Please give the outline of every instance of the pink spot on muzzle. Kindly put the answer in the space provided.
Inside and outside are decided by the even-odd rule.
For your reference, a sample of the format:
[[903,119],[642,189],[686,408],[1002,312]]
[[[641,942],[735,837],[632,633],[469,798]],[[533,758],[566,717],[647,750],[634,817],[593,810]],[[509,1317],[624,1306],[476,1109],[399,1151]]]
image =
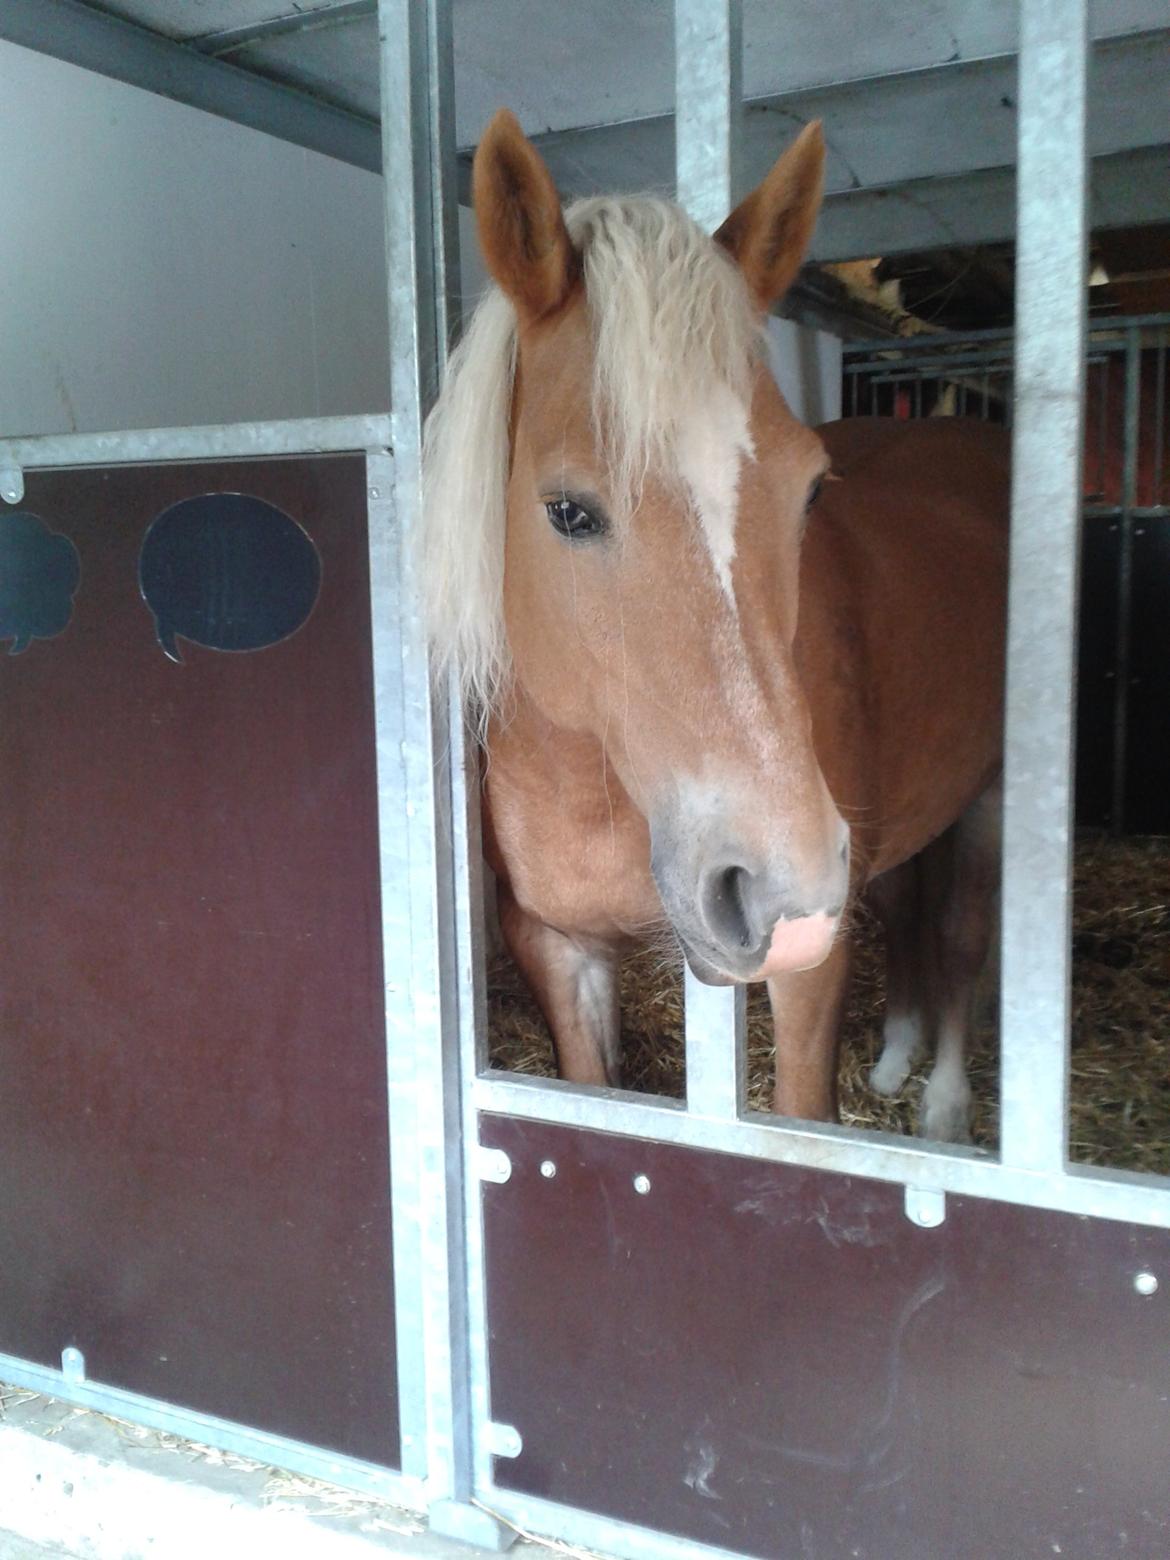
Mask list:
[[830,951],[840,918],[821,912],[816,914],[791,920],[781,920],[775,925],[767,954],[762,964],[750,978],[754,981],[762,981],[777,974],[808,969],[822,963]]

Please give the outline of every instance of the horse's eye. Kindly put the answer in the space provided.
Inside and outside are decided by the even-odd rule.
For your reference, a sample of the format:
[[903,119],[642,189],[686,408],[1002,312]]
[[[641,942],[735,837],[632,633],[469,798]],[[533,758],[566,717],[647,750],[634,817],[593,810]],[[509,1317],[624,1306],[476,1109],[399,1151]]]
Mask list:
[[805,507],[806,511],[811,510],[815,504],[822,490],[824,480],[823,476],[817,478],[814,482],[807,495]]
[[573,540],[584,539],[599,536],[605,532],[605,522],[573,499],[564,496],[558,499],[545,501],[546,512],[554,528],[562,535]]

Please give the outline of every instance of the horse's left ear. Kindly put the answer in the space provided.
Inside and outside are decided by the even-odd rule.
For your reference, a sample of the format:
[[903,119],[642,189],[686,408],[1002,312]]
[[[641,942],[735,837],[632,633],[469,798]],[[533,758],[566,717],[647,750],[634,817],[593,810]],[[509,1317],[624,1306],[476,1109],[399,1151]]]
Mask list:
[[761,184],[741,202],[714,235],[740,265],[756,303],[766,311],[788,288],[798,273],[813,232],[822,199],[825,149],[820,120],[807,125],[794,143],[782,154]]

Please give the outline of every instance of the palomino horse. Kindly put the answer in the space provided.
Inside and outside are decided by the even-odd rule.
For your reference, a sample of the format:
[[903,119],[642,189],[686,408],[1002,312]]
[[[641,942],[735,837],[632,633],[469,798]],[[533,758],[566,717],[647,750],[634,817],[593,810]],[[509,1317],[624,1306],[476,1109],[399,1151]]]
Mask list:
[[509,112],[498,113],[475,156],[474,199],[483,256],[496,283],[475,312],[427,428],[421,569],[434,659],[458,679],[483,734],[485,853],[498,876],[502,932],[548,1019],[564,1078],[610,1085],[619,1078],[618,959],[631,944],[672,932],[698,978],[714,983],[767,981],[777,1036],[776,1110],[809,1120],[835,1117],[837,1033],[847,976],[848,936],[838,935],[850,900],[876,878],[892,956],[886,1053],[874,1081],[897,1088],[930,1027],[942,1042],[922,1121],[928,1135],[961,1138],[968,1116],[961,1033],[983,951],[1001,743],[1008,454],[1000,432],[980,423],[848,421],[812,432],[792,416],[765,364],[762,318],[796,275],[820,207],[824,150],[819,126],[810,125],[712,239],[673,204],[654,198],[590,198],[564,212],[547,169]]

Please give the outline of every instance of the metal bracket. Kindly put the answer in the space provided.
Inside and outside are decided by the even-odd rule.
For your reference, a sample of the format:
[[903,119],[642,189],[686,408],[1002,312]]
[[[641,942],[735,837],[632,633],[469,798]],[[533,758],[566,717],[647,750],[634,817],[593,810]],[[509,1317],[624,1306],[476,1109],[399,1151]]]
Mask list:
[[940,1190],[927,1189],[906,1185],[905,1190],[905,1211],[907,1218],[917,1225],[924,1228],[934,1228],[940,1226],[946,1219],[946,1193]]
[[523,1441],[519,1431],[513,1425],[489,1420],[483,1427],[481,1437],[485,1451],[493,1456],[511,1459],[518,1457],[523,1449]]
[[428,1521],[431,1532],[486,1550],[501,1553],[510,1548],[518,1536],[516,1530],[506,1525],[484,1508],[451,1499],[442,1499],[431,1505],[428,1511]]
[[25,488],[22,469],[19,465],[7,462],[0,465],[0,497],[6,502],[14,505],[21,502],[24,496]]
[[512,1174],[512,1166],[508,1154],[500,1149],[476,1145],[474,1160],[476,1174],[480,1180],[497,1184],[505,1184]]
[[86,1367],[85,1356],[81,1350],[73,1346],[69,1346],[63,1349],[61,1359],[61,1370],[64,1380],[70,1384],[78,1384],[86,1381]]

